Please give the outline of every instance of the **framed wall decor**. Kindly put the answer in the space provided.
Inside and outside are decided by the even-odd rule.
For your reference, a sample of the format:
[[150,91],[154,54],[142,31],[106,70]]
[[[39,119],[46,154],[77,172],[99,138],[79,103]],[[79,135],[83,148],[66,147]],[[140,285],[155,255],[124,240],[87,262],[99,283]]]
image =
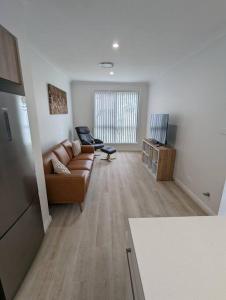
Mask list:
[[68,114],[67,100],[67,96],[66,92],[50,84],[48,84],[47,87],[48,87],[48,91],[49,107],[50,114]]

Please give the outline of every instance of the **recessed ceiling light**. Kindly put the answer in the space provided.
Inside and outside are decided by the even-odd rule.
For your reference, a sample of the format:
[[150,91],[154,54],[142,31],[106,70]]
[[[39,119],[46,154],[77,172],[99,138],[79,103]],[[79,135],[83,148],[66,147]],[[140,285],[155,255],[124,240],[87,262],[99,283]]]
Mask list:
[[104,68],[113,68],[114,67],[114,63],[110,62],[100,62],[98,65],[99,67]]
[[109,74],[111,75],[114,75],[114,72],[112,71],[111,70]]
[[114,42],[112,45],[112,46],[114,49],[118,49],[119,47],[119,43],[118,42]]

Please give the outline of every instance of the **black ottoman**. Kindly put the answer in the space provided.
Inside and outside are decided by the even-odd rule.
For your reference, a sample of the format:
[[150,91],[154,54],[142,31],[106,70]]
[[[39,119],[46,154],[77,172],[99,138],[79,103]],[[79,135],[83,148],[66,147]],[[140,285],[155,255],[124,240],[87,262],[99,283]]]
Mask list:
[[105,146],[99,150],[101,150],[101,151],[107,154],[107,157],[101,160],[106,160],[110,162],[111,161],[116,158],[111,158],[111,154],[115,153],[116,151],[117,150],[113,147],[109,146]]

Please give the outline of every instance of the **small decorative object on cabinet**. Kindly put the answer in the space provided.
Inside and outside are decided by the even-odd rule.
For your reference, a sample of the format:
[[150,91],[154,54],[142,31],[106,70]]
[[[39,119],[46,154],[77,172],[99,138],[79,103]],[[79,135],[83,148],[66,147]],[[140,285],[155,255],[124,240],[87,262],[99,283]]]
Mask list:
[[155,177],[157,181],[168,181],[173,180],[174,163],[175,163],[176,150],[167,145],[161,146],[159,146],[153,143],[148,139],[144,139],[143,142],[142,160],[144,163],[148,168],[153,176]]

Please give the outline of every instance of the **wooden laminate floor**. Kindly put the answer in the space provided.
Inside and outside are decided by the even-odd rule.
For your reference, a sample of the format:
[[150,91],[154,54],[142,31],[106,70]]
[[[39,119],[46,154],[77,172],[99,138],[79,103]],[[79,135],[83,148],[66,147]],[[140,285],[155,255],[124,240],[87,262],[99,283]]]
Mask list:
[[80,213],[78,205],[61,205],[52,207],[51,212],[53,219],[39,252],[22,286],[17,295],[16,300],[48,300],[52,299],[67,300],[130,300],[131,296],[129,277],[125,251],[127,245],[128,217],[159,217],[204,215],[203,211],[185,194],[172,182],[155,182],[142,163],[140,153],[117,153],[117,159],[110,163],[96,158],[83,213]]

